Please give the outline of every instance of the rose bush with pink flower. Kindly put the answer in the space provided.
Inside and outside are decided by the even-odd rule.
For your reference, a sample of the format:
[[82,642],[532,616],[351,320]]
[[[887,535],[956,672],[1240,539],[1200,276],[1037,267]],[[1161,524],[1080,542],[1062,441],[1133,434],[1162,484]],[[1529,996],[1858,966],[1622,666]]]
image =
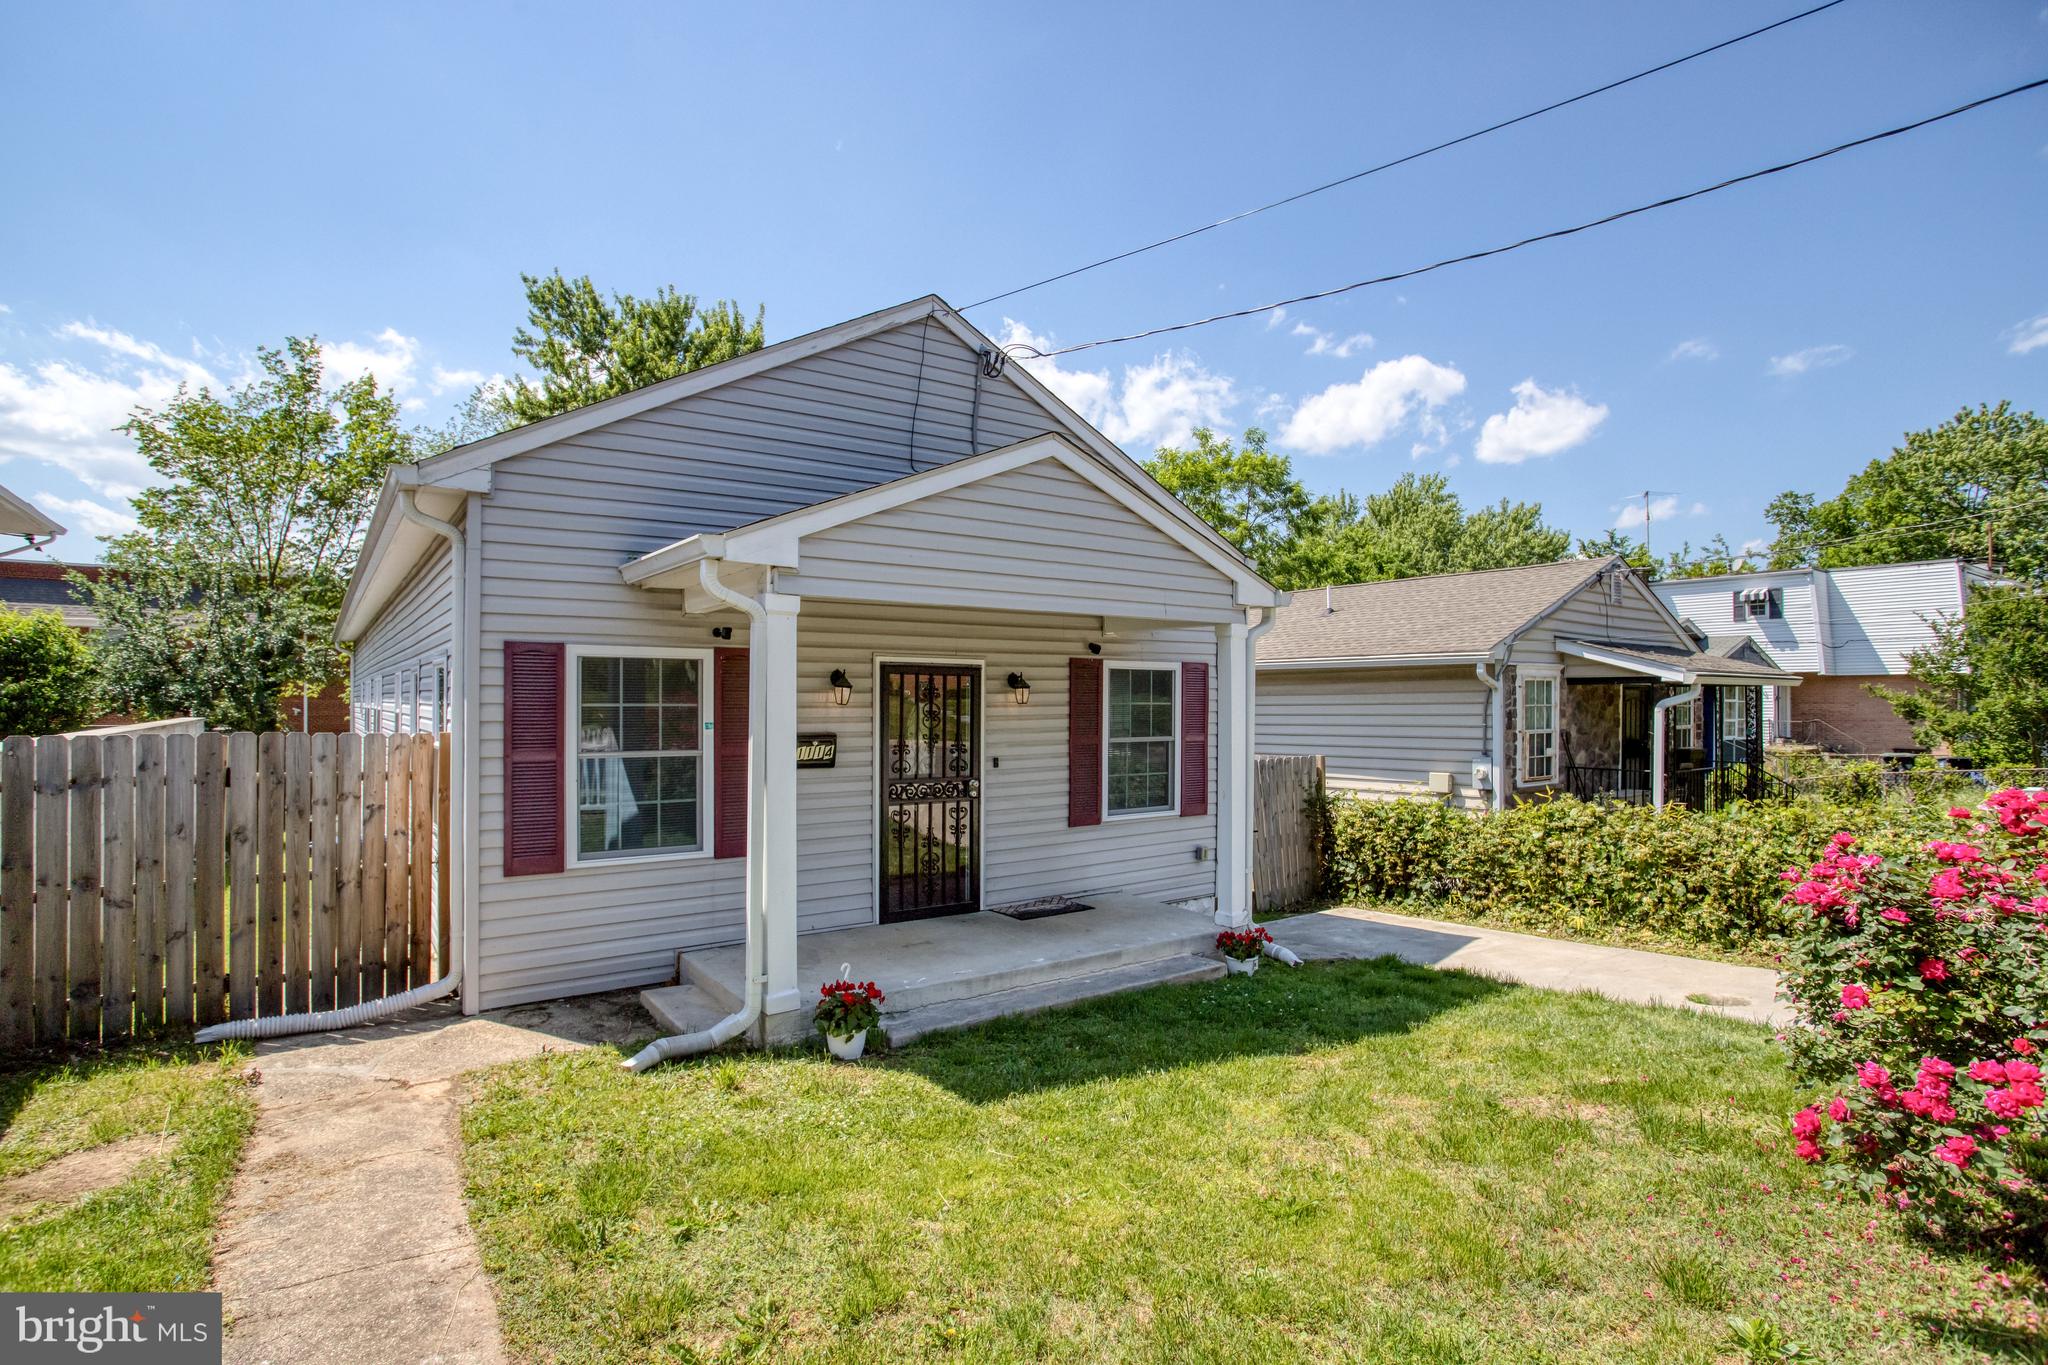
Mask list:
[[1801,1018],[1786,1038],[1800,1076],[1823,1096],[1791,1120],[1796,1155],[1824,1166],[1830,1181],[1865,1191],[1939,1229],[1998,1228],[2041,1246],[2048,1210],[2037,1182],[2048,1121],[2040,1067],[2033,1060],[2048,1032],[2048,799],[2015,788],[1988,796],[1979,810],[1952,809],[1955,837],[1928,841],[1916,855],[1885,857],[1864,851],[1851,833],[1836,833],[1817,863],[1787,872],[1786,905],[1800,916],[1785,958],[1787,990]]

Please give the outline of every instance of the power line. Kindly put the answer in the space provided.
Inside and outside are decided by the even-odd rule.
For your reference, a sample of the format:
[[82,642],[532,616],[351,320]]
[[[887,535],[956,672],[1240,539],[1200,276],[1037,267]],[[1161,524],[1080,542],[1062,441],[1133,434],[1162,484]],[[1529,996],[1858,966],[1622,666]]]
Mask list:
[[1837,145],[1815,153],[1574,225],[1527,237],[1511,243],[1440,260],[1427,265],[1202,318],[1046,350],[1015,342],[1004,349],[1024,359],[1046,358],[1210,325],[1219,322],[1269,313],[1275,309],[1317,301],[1365,288],[1395,282],[1565,237],[1698,198],[1745,183],[1796,169],[1855,149],[1908,133],[2048,85],[2048,78],[2040,78],[1915,121]]
[[964,312],[1157,249],[1183,241],[1443,151],[1617,89],[1776,30],[1840,5],[1847,0],[1828,0],[1809,9],[1541,107],[1436,144],[1207,223],[1005,291],[962,306]]
[[[1794,542],[1801,551],[1819,550],[1869,540],[1962,524],[1984,524],[2012,512],[2048,505],[2048,495],[1960,514],[1914,523],[1874,528],[1851,535],[1823,540]],[[1689,560],[1678,560],[1675,555],[1669,562],[1676,568],[1709,562],[1705,556]],[[1738,552],[1730,557],[1734,560],[1747,559],[1748,555]]]

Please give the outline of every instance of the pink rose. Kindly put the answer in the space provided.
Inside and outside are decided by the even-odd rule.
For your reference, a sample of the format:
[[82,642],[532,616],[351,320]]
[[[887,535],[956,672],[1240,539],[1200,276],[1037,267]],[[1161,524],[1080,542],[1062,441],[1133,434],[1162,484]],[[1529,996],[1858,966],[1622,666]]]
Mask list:
[[1840,1003],[1845,1009],[1858,1010],[1868,1007],[1870,998],[1867,988],[1862,985],[1852,983],[1842,986],[1840,993]]
[[1889,1085],[1891,1078],[1888,1068],[1875,1061],[1869,1061],[1860,1065],[1857,1069],[1858,1082],[1866,1089],[1879,1090]]
[[1796,1138],[1809,1139],[1817,1137],[1824,1128],[1826,1121],[1816,1107],[1809,1106],[1797,1113],[1792,1120],[1792,1130]]
[[1911,919],[1906,911],[1895,907],[1885,909],[1880,912],[1880,918],[1896,924],[1906,925],[1911,923]]
[[1919,975],[1926,981],[1936,983],[1946,981],[1949,975],[1947,965],[1941,958],[1926,958],[1919,964]]
[[1930,879],[1929,896],[1935,900],[1950,901],[1968,898],[1970,892],[1960,871],[1955,868],[1946,868]]
[[1977,1152],[1976,1143],[1970,1137],[1958,1135],[1947,1138],[1935,1152],[1936,1158],[1953,1165],[1960,1170],[1966,1167]]
[[1845,1121],[1848,1117],[1850,1112],[1849,1107],[1843,1097],[1837,1096],[1830,1100],[1827,1111],[1831,1119],[1837,1122]]
[[[2005,1075],[2008,1080],[2016,1082],[2037,1082],[2041,1076],[2040,1068],[2031,1062],[2017,1060],[2005,1063]],[[2030,1046],[2026,1051],[2033,1051]]]
[[1809,1138],[1801,1138],[1795,1142],[1795,1152],[1799,1159],[1811,1163],[1818,1163],[1823,1158],[1823,1151],[1817,1143]]
[[2001,1084],[2005,1082],[2007,1075],[2004,1065],[1994,1060],[1980,1060],[1972,1062],[1967,1072],[1971,1079],[1986,1084]]

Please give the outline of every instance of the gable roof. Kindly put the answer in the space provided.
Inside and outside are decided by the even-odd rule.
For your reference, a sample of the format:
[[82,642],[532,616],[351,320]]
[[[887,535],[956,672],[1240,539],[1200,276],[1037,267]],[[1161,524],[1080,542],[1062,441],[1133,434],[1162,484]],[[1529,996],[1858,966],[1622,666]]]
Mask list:
[[695,534],[625,563],[619,572],[627,583],[646,587],[683,586],[695,580],[688,571],[705,558],[738,564],[798,568],[800,539],[904,505],[1041,462],[1057,463],[1141,518],[1235,584],[1240,604],[1269,608],[1286,599],[1235,554],[1220,554],[1207,538],[1195,535],[1151,499],[1114,477],[1062,435],[1048,434],[968,457],[721,532]]
[[[345,595],[336,634],[339,639],[353,638],[369,627],[431,542],[428,534],[404,524],[391,508],[400,489],[416,489],[423,509],[443,518],[455,516],[464,493],[489,493],[491,466],[501,461],[847,344],[930,318],[972,349],[996,344],[937,295],[926,295],[629,392],[459,447],[390,472],[366,533],[364,549]],[[1250,572],[1250,564],[1236,547],[1163,488],[1137,462],[1075,412],[1021,364],[1009,364],[1002,375],[1042,410],[1073,446],[1222,555]]]
[[1332,587],[1325,592],[1296,591],[1292,605],[1280,608],[1275,625],[1258,640],[1257,657],[1261,665],[1318,661],[1395,663],[1476,662],[1554,609],[1620,559],[1607,557]]

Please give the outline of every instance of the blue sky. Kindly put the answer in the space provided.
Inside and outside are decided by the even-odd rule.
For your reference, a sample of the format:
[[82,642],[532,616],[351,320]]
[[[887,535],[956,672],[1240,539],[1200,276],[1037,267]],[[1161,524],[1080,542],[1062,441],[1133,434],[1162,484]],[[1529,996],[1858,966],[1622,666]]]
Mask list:
[[[13,5],[0,21],[0,479],[76,528],[59,553],[88,558],[146,474],[113,426],[134,401],[159,402],[180,379],[233,380],[255,346],[317,333],[338,369],[374,368],[424,421],[441,418],[474,378],[512,370],[520,270],[590,273],[602,287],[644,292],[664,283],[765,307],[774,340],[930,291],[966,302],[1508,116],[1803,8],[1799,0],[1670,3],[902,6]],[[1315,306],[1065,358],[1047,378],[1136,454],[1197,424],[1267,427],[1315,489],[1377,490],[1408,470],[1444,470],[1467,502],[1539,498],[1553,521],[1584,534],[1614,526],[1640,489],[1658,490],[1657,544],[1764,535],[1763,505],[1788,486],[1827,492],[1901,435],[1982,400],[2048,407],[2048,93],[2035,93],[1882,146],[1593,234]],[[993,335],[1073,342],[1281,297],[1524,236],[1800,154],[2048,74],[2048,11],[2039,0],[1851,0],[1835,10],[1618,92],[1200,239],[969,313]]]

